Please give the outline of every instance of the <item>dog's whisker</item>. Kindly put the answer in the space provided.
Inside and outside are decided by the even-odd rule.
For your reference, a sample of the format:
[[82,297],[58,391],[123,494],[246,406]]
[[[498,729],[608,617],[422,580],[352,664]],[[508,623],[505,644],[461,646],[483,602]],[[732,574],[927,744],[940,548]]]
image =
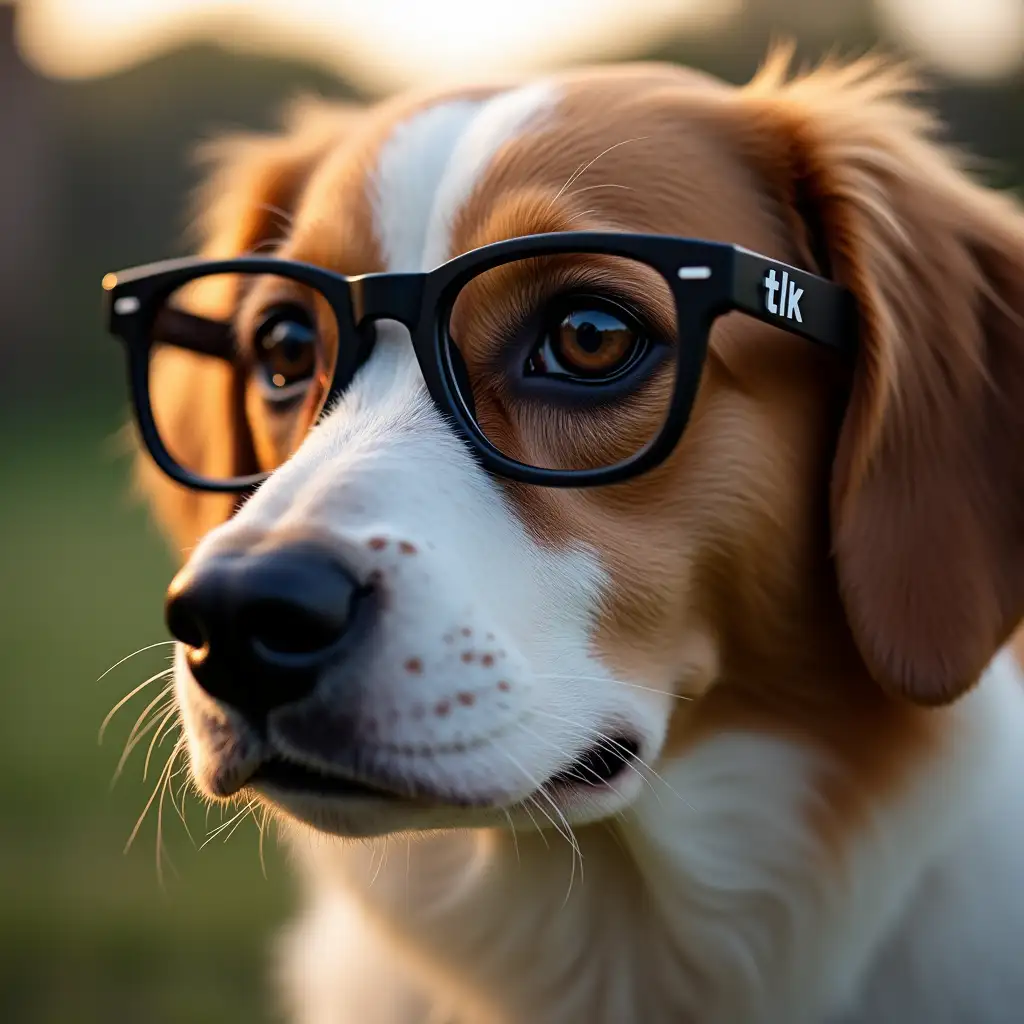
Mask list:
[[160,702],[168,699],[172,691],[173,684],[168,682],[157,695],[144,709],[137,719],[129,733],[126,744],[130,744],[153,710]]
[[164,704],[155,709],[154,713],[142,728],[138,730],[130,741],[125,744],[114,772],[110,783],[112,787],[116,784],[132,752],[146,737],[156,727],[165,720],[163,716],[170,710],[173,702],[167,699]]
[[[543,788],[533,775],[512,755],[500,745],[495,746],[534,787],[537,794],[543,792]],[[578,851],[578,846],[574,835],[570,828],[568,834],[562,830],[560,823],[553,818],[541,805],[535,802],[534,805],[571,846]],[[560,809],[548,798],[560,821],[569,827]]]
[[522,804],[522,808],[530,819],[534,829],[544,842],[546,849],[550,850],[550,845],[544,830],[539,824],[530,809],[530,800]]
[[581,162],[570,175],[560,189],[546,207],[546,211],[550,211],[561,197],[567,189],[586,168],[586,162]]
[[372,887],[377,880],[387,861],[390,849],[390,836],[385,836],[383,842],[380,855],[376,869],[370,881],[369,885]]
[[212,831],[208,833],[206,838],[199,848],[201,851],[218,835],[227,829],[246,815],[254,804],[258,803],[258,797],[253,797],[250,801],[235,814]]
[[173,766],[185,744],[178,742],[172,750],[167,762],[169,771],[165,775],[165,780],[161,787],[157,810],[156,861],[157,874],[160,887],[164,888],[163,864],[165,859],[168,866],[177,874],[176,868],[164,849],[163,838],[163,809],[164,801],[170,789],[171,779],[173,775]]
[[[656,770],[647,762],[632,750],[617,740],[603,733],[600,738],[600,742],[608,745],[604,748],[613,752],[617,752],[625,756],[627,767],[636,772],[650,784],[649,780],[638,769],[643,768],[652,778],[664,786],[678,799],[688,806],[693,807],[685,796],[681,794]],[[655,792],[655,796],[660,800],[660,795]]]
[[227,843],[243,823],[249,818],[250,816],[259,828],[259,822],[256,816],[255,807],[258,801],[254,799],[249,803],[245,809],[248,813],[242,815],[225,836],[223,842]]
[[[547,747],[561,751],[561,746],[550,739],[531,729],[522,722],[516,722],[517,727],[525,732]],[[586,768],[592,777],[588,779],[578,770],[574,768],[566,770],[565,774],[578,780],[587,785],[592,785],[595,781],[599,783],[604,782],[594,769]],[[596,738],[592,730],[587,730],[587,738]]]
[[[576,779],[585,785],[601,784],[605,781],[591,768],[585,766],[591,777],[587,778],[576,768],[565,769],[564,774],[569,777]],[[584,734],[589,740],[596,740],[599,748],[614,753],[616,752],[607,744],[611,742],[602,732],[585,727]],[[661,803],[661,797],[652,783],[630,760],[625,760],[625,767],[634,771],[651,790],[657,800]],[[520,722],[518,726],[539,741],[549,747],[561,750],[559,745],[535,732]],[[633,758],[634,754],[623,747],[623,750]]]
[[594,217],[597,215],[597,211],[593,209],[586,209],[573,211],[568,218],[568,224],[574,224],[589,217]]
[[[102,744],[106,729],[119,710],[136,695],[155,681],[171,673],[173,668],[167,668],[151,676],[133,689],[116,703],[106,715],[99,729],[98,742]],[[167,687],[161,693],[167,693]]]
[[662,777],[631,751],[607,736],[598,738],[598,748],[611,753],[628,754],[629,756],[623,759],[625,768],[635,773],[650,789],[656,800],[661,804],[661,795],[655,787],[653,782],[641,769],[645,769],[652,776],[668,788],[681,800],[683,799]]
[[541,680],[590,682],[599,683],[611,683],[615,685],[646,692],[650,692],[674,700],[693,702],[695,698],[689,695],[672,693],[672,692],[612,677],[584,675],[573,673],[541,673],[533,675],[535,679]]
[[533,709],[533,713],[583,731],[584,735],[597,741],[603,749],[624,755],[625,765],[633,770],[653,788],[651,781],[639,771],[638,765],[643,767],[652,777],[663,785],[678,799],[688,806],[692,806],[688,800],[681,794],[659,773],[640,756],[601,730],[585,726],[581,727],[579,723],[553,713],[539,709]]
[[143,727],[137,730],[125,744],[114,772],[110,783],[111,789],[115,786],[121,775],[131,754],[152,730],[160,728],[167,719],[167,714],[173,710],[173,700],[167,700],[164,704],[156,708],[152,715]]
[[292,227],[294,223],[293,216],[288,211],[277,205],[266,202],[256,203],[256,208],[271,213],[281,221],[285,227]]
[[648,137],[637,137],[620,141],[608,147],[589,161],[582,164],[572,173],[546,208],[550,210],[572,184],[584,174],[602,158],[614,150],[630,143],[643,140]]
[[[542,786],[530,772],[511,754],[500,744],[494,743],[495,747],[516,769],[533,786],[535,791],[534,796],[542,790]],[[534,799],[533,804],[556,830],[571,846],[575,848],[575,838],[563,831],[559,823],[538,803]],[[562,818],[562,814],[556,805],[555,810],[558,816]]]
[[[524,809],[531,808],[535,810],[540,811],[541,815],[551,822],[550,816],[540,807],[535,795],[531,794],[526,800],[523,805]],[[527,810],[538,833],[545,841],[546,850],[550,850],[550,845],[547,841],[547,831],[537,820],[532,811]]]
[[[563,909],[567,905],[573,889],[576,877],[576,862],[579,862],[580,883],[584,884],[584,872],[583,855],[578,840],[570,824],[551,796],[545,789],[541,788],[538,793],[544,797],[554,810],[558,819],[562,822],[569,835],[569,840],[571,848],[570,875],[562,905]],[[542,809],[538,803],[538,808]]]
[[[196,843],[188,824],[186,814],[185,798],[189,788],[189,779],[187,773],[175,795],[172,782],[171,800],[193,848],[197,848]],[[187,770],[187,762],[183,762],[181,766],[172,773],[172,780],[183,772]]]
[[161,641],[142,647],[117,661],[102,673],[96,680],[98,682],[102,681],[108,674],[118,667],[137,655],[161,646],[173,645],[176,641],[172,640]]
[[212,832],[208,833],[207,837],[200,845],[199,849],[202,850],[217,837],[244,819],[250,808],[248,803],[228,819],[220,823]]
[[598,189],[618,189],[626,191],[636,191],[632,187],[624,185],[612,183],[604,183],[591,185],[576,189],[566,195],[567,199],[585,192]]
[[180,724],[176,717],[177,709],[176,704],[161,717],[161,724],[154,733],[149,746],[144,763],[143,780],[147,780],[149,767],[153,751],[157,746],[161,745],[164,739]]
[[[151,794],[146,803],[128,839],[123,851],[125,855],[130,849],[147,815],[170,772],[174,759],[174,751],[172,751],[159,776]],[[183,739],[181,743],[183,748]]]
[[[132,752],[154,730],[159,731],[173,712],[173,702],[169,702],[155,710],[154,714],[142,729],[140,729],[130,742],[125,745],[110,783],[111,789],[115,786],[123,771]],[[142,781],[146,780],[145,773]]]
[[[533,801],[535,806],[547,819],[555,829],[568,843],[572,852],[571,860],[570,877],[563,906],[565,906],[571,894],[576,875],[576,861],[579,860],[581,884],[583,880],[583,855],[573,829],[561,810],[550,795],[523,765],[517,759],[501,746],[497,745],[498,749],[534,787]],[[537,795],[543,796],[550,805],[556,817],[552,817],[536,799]]]
[[[545,842],[545,847],[549,852],[551,848],[547,838],[548,830],[541,826],[531,811],[527,811],[538,833]],[[535,795],[530,795],[523,805],[524,809],[531,808],[540,811],[543,816],[550,822],[550,818],[539,804]]]
[[259,837],[258,850],[261,870],[264,880],[268,880],[264,849],[266,832],[270,826],[270,807],[264,806],[262,810],[262,815],[258,822]]
[[[652,776],[672,791],[679,799],[683,799],[660,774],[645,761],[633,750],[602,731],[591,727],[583,727],[586,736],[596,742],[599,749],[622,756],[624,767],[635,772],[650,789],[660,803],[661,796],[655,789],[651,780],[641,772],[639,766],[643,767]],[[572,724],[569,719],[561,719],[566,724]]]
[[521,865],[521,860],[517,834],[514,822],[510,812],[507,808],[502,808],[503,812],[511,831],[518,865]]

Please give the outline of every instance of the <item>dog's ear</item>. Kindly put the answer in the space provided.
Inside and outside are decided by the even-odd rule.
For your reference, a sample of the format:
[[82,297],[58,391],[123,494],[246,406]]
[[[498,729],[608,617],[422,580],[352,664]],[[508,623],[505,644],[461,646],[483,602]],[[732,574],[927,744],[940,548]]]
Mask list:
[[934,121],[906,99],[914,85],[906,73],[873,60],[820,69],[788,81],[786,55],[772,59],[750,85],[737,94],[751,151],[790,217],[792,230],[821,272],[846,285],[856,296],[860,313],[859,350],[834,462],[831,490],[832,541],[839,590],[855,642],[871,674],[889,693],[927,705],[948,703],[969,688],[1024,615],[1024,215],[1011,199],[971,182],[953,155],[935,142]]
[[[199,156],[208,171],[199,191],[195,227],[201,254],[214,258],[226,258],[256,249],[267,252],[289,231],[289,219],[316,164],[352,129],[361,109],[347,104],[305,100],[291,106],[280,133],[228,135],[203,147]],[[244,412],[244,383],[229,365],[179,349],[165,348],[151,379],[152,400],[165,440],[177,456],[206,475],[233,475],[257,471],[251,436]],[[149,496],[159,521],[182,552],[192,547],[203,534],[233,514],[234,496],[199,493],[180,486],[163,475],[147,456],[138,459],[138,481]]]

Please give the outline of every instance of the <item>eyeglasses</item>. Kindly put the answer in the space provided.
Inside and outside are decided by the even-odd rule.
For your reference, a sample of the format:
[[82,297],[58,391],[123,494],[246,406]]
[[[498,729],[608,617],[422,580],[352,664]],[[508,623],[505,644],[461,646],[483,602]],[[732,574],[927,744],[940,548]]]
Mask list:
[[[849,355],[856,346],[856,307],[849,291],[827,280],[733,245],[674,237],[620,233],[563,232],[514,238],[472,250],[427,273],[379,273],[347,277],[304,263],[254,255],[225,260],[179,259],[136,268],[104,277],[109,328],[125,345],[134,412],[143,441],[159,468],[179,483],[201,491],[236,492],[256,486],[297,448],[313,424],[343,397],[376,345],[397,344],[376,322],[394,320],[407,327],[429,396],[490,473],[525,483],[558,487],[583,487],[620,482],[660,465],[681,438],[697,395],[713,322],[733,310]],[[259,473],[212,475],[176,449],[177,425],[156,381],[162,372],[193,373],[205,364],[232,380],[241,411],[259,435]]]

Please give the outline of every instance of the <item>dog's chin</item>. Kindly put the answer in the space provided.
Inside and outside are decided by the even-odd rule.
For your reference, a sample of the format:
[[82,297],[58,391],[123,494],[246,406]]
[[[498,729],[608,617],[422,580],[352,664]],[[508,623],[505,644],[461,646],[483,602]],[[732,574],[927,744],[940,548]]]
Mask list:
[[442,831],[498,828],[565,831],[566,827],[584,826],[618,815],[635,800],[643,780],[631,781],[599,792],[577,791],[560,794],[560,800],[545,788],[524,799],[511,803],[474,806],[406,801],[371,795],[347,796],[281,787],[265,782],[254,783],[246,788],[287,821],[326,834],[344,838],[376,838],[399,834],[433,833]]
[[318,832],[345,838],[372,838],[404,833],[432,832],[457,828],[483,828],[505,823],[504,813],[493,806],[462,806],[415,801],[368,794],[344,796],[280,786],[260,780],[249,787],[260,799],[288,821],[314,829]]

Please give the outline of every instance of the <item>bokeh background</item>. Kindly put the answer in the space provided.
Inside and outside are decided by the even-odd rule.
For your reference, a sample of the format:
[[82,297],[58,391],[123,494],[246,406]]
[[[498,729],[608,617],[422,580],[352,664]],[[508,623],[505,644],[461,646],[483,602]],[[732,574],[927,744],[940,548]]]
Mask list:
[[[751,75],[772,39],[793,38],[806,59],[878,49],[915,58],[926,72],[952,138],[984,158],[990,181],[1011,189],[1024,181],[1024,0],[410,0],[36,0],[0,2],[0,823],[0,1022],[196,1022],[257,1024],[274,1019],[266,975],[273,934],[291,899],[288,874],[272,841],[267,842],[265,878],[252,820],[224,842],[227,829],[200,848],[220,820],[189,807],[190,837],[167,804],[163,812],[164,883],[156,870],[156,813],[150,813],[129,853],[122,849],[153,787],[154,765],[144,781],[145,737],[113,790],[109,784],[132,723],[160,684],[148,687],[123,710],[99,747],[98,725],[118,698],[167,664],[167,647],[154,647],[101,674],[134,650],[164,641],[160,602],[173,562],[132,491],[122,430],[126,409],[120,353],[100,328],[99,279],[105,271],[184,252],[185,200],[196,179],[189,155],[196,143],[226,128],[270,126],[280,105],[298,92],[369,99],[415,83],[587,61],[659,58],[697,65],[736,83]],[[153,754],[159,770],[171,744],[166,740]]]

